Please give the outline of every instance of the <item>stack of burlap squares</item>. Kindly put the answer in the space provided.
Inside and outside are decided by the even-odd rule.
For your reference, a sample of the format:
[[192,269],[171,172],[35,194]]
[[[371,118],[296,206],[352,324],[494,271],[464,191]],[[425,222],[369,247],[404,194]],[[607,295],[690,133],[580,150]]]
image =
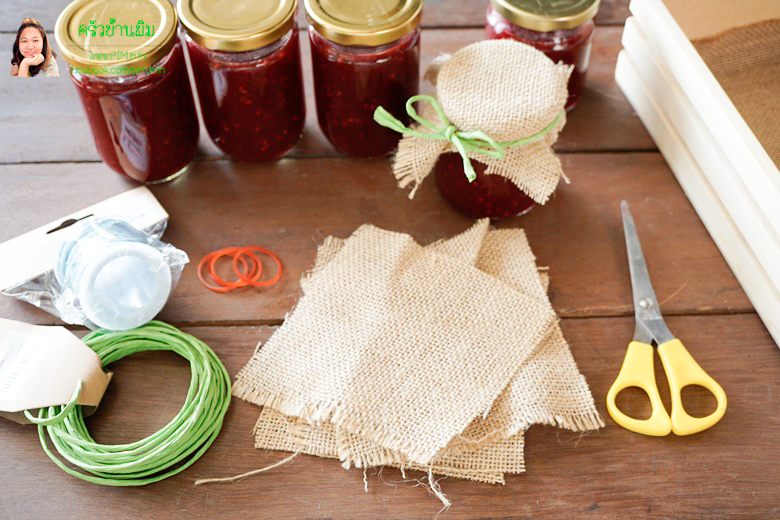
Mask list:
[[408,235],[363,225],[345,240],[330,237],[319,247],[315,265],[301,282],[304,295],[282,325],[238,374],[233,394],[264,407],[255,428],[256,448],[297,452],[340,459],[345,467],[391,466],[425,471],[434,474],[504,484],[504,474],[524,472],[523,431],[532,424],[550,424],[580,432],[604,426],[584,378],[579,372],[546,294],[547,276],[539,270],[522,229],[490,230],[487,218],[456,237],[422,247]]

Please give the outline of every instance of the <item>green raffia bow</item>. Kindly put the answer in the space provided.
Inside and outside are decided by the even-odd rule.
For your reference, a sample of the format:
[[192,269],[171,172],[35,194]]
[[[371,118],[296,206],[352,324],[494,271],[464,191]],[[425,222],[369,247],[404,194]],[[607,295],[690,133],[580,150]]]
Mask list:
[[[471,183],[476,179],[476,174],[472,166],[468,155],[469,151],[500,159],[504,158],[507,147],[524,145],[535,141],[547,134],[559,121],[563,112],[562,110],[549,125],[536,134],[516,141],[506,142],[497,142],[482,131],[463,132],[458,130],[446,117],[441,106],[434,97],[426,95],[416,95],[408,99],[406,103],[407,114],[415,121],[434,132],[426,133],[405,126],[385,109],[380,106],[376,108],[373,117],[378,124],[405,135],[410,135],[426,139],[446,140],[452,143],[461,155],[465,174]],[[436,112],[443,126],[439,126],[420,117],[412,105],[417,101],[428,101]]]

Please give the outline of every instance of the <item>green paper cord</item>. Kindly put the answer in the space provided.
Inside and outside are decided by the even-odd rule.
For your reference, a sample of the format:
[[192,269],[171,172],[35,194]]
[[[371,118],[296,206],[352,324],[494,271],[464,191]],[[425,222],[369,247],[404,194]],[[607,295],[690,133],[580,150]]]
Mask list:
[[[224,417],[230,402],[231,388],[230,378],[223,364],[206,344],[196,338],[162,322],[153,321],[134,330],[118,332],[95,331],[82,340],[96,352],[104,366],[132,354],[147,351],[173,351],[189,361],[192,373],[190,387],[184,404],[178,414],[161,430],[137,442],[117,445],[102,445],[95,442],[87,430],[80,406],[75,405],[81,384],[68,405],[42,408],[36,420],[41,444],[47,455],[64,471],[83,480],[107,486],[140,486],[159,481],[181,472],[195,462],[211,445],[220,431]],[[92,475],[73,470],[53,454],[46,442],[46,432],[61,457]]]
[[[535,141],[544,136],[555,127],[564,112],[560,112],[550,124],[539,132],[531,136],[511,142],[497,142],[482,131],[474,131],[468,132],[458,131],[445,115],[441,106],[435,98],[427,95],[416,95],[408,99],[406,103],[407,114],[416,122],[434,132],[426,133],[407,127],[381,106],[376,108],[373,117],[378,124],[405,135],[410,135],[426,139],[446,140],[452,143],[461,155],[465,174],[471,183],[476,179],[476,174],[469,159],[468,152],[479,153],[493,158],[502,159],[505,155],[505,148],[524,145]],[[420,117],[412,105],[417,101],[428,101],[436,112],[443,126],[439,126]]]
[[24,415],[31,423],[44,426],[50,426],[63,421],[66,416],[70,414],[71,410],[75,407],[80,396],[83,385],[83,381],[80,377],[77,381],[77,386],[70,400],[61,410],[58,414],[52,416],[47,419],[36,418],[27,410],[24,411]]

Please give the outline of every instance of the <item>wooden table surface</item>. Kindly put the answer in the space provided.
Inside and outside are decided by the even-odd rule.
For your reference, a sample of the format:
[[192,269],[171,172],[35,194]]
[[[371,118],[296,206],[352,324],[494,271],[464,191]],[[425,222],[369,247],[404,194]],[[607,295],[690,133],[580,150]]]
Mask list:
[[[525,474],[509,476],[504,487],[446,478],[440,484],[454,505],[439,518],[638,518],[777,518],[780,514],[780,412],[780,353],[613,77],[628,1],[602,1],[587,88],[556,146],[572,184],[561,186],[549,204],[495,226],[525,228],[540,265],[550,266],[552,300],[581,371],[585,374],[607,427],[584,435],[535,425],[527,433]],[[337,155],[320,133],[315,121],[307,38],[303,38],[308,116],[304,137],[286,159],[269,165],[236,164],[221,156],[202,130],[201,152],[187,176],[151,189],[171,216],[165,238],[197,260],[210,250],[234,244],[262,244],[279,253],[286,265],[286,275],[275,287],[221,295],[203,289],[191,264],[159,318],[203,339],[216,351],[233,377],[247,361],[257,345],[275,331],[300,296],[299,276],[312,264],[317,244],[327,235],[347,236],[362,222],[409,233],[424,244],[465,230],[473,222],[448,207],[428,180],[412,202],[395,186],[388,160],[356,160]],[[0,420],[0,518],[434,518],[442,503],[393,469],[367,471],[368,492],[364,492],[363,471],[342,469],[338,462],[303,455],[274,470],[235,483],[193,487],[196,478],[233,475],[272,464],[288,455],[253,449],[252,429],[261,409],[234,398],[219,438],[199,462],[174,478],[141,488],[103,488],[62,473],[43,453],[34,428]],[[135,186],[101,164],[75,91],[68,77],[26,81],[1,75],[0,91],[0,242]],[[619,208],[620,199],[630,200],[658,297],[670,327],[727,392],[730,406],[723,420],[708,431],[688,437],[648,438],[622,429],[607,416],[604,397],[619,368],[633,329],[631,294]],[[87,423],[98,442],[129,442],[156,431],[178,412],[189,384],[189,367],[177,356],[159,353],[134,356],[111,366],[115,374],[99,411]],[[453,51],[481,38],[486,0],[427,0],[422,37],[423,68],[441,51]],[[0,5],[1,61],[7,67],[17,23],[25,16],[38,17],[49,31],[66,1],[34,0],[23,13],[18,2]],[[0,298],[0,317],[40,324],[59,324],[56,318],[8,297]],[[708,411],[708,396],[695,394],[689,400],[692,410]],[[636,395],[625,404],[638,413],[643,409]],[[424,479],[423,473],[409,472],[409,479]]]

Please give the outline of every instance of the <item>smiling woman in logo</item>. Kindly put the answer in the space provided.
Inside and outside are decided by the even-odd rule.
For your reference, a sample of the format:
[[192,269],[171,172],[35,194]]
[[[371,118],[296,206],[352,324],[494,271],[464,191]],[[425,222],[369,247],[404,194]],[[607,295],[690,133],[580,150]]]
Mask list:
[[25,18],[19,27],[13,47],[11,65],[11,76],[33,77],[60,76],[56,60],[56,53],[51,49],[44,29],[37,20],[30,18]]

